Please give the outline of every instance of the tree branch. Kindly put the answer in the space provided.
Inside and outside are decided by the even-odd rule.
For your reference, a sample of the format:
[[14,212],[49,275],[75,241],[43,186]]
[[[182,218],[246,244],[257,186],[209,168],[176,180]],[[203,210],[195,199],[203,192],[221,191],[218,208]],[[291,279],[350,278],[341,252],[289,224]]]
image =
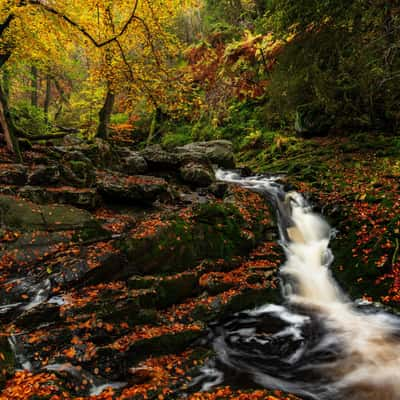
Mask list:
[[0,38],[7,27],[8,28],[15,16],[13,15],[15,14],[10,14],[2,24],[0,24]]
[[54,8],[44,3],[43,0],[29,0],[29,4],[34,5],[40,6],[44,10],[60,18],[65,21],[70,25],[74,27],[82,33],[95,47],[100,48],[105,46],[115,41],[119,38],[125,33],[129,26],[136,17],[135,15],[138,6],[139,0],[135,0],[135,3],[133,7],[132,12],[130,16],[123,26],[120,32],[111,38],[101,42],[97,41],[87,30],[78,23],[66,15],[62,13]]
[[158,67],[161,68],[160,60],[159,60],[154,44],[152,39],[152,35],[150,29],[144,19],[134,15],[133,18],[134,19],[138,20],[143,26],[147,34],[148,44],[149,42],[150,47],[155,59],[155,61]]

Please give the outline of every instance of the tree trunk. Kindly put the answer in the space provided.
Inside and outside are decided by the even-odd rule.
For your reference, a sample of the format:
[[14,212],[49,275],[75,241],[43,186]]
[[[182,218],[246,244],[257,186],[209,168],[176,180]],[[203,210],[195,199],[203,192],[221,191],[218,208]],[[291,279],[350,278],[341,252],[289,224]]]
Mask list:
[[11,118],[10,112],[7,100],[0,85],[0,122],[1,126],[5,139],[8,149],[16,155],[18,159],[18,161],[22,162],[22,158],[19,146],[18,140],[15,134],[15,128]]
[[44,111],[46,123],[50,122],[49,121],[49,109],[51,98],[51,80],[50,76],[47,76],[46,79],[46,91],[44,105]]
[[146,142],[146,146],[149,146],[156,135],[157,131],[158,124],[162,121],[164,115],[161,109],[162,108],[157,107],[154,111],[150,127],[148,136]]
[[108,87],[106,98],[104,104],[99,113],[99,123],[97,131],[97,137],[104,139],[108,139],[108,132],[109,130],[108,125],[109,125],[112,112],[114,104],[115,96],[113,92]]
[[[15,129],[11,117],[8,105],[7,97],[0,84],[0,123],[2,132],[3,132],[7,147],[10,151],[17,155],[18,160],[21,162],[22,160],[21,152],[20,152],[18,140],[15,135]],[[8,51],[0,55],[0,70],[11,56],[11,52]],[[0,24],[0,36],[13,18],[9,16],[5,24]]]
[[3,93],[7,101],[9,101],[10,87],[10,72],[8,68],[7,67],[3,67],[2,73],[3,71],[2,80]]
[[266,0],[255,0],[255,2],[257,13],[259,17],[263,16],[266,10]]
[[37,66],[32,66],[31,69],[31,105],[35,107],[38,107],[38,71],[36,67]]

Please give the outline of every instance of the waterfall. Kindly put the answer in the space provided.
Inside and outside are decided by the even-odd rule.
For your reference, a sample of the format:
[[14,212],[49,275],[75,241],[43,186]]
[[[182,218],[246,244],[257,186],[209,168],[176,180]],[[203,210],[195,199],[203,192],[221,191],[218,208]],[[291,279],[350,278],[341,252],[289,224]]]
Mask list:
[[328,245],[333,231],[323,217],[313,213],[311,207],[300,193],[292,192],[286,193],[276,177],[263,177],[259,176],[243,178],[233,172],[219,170],[216,175],[219,180],[237,184],[263,194],[276,206],[280,235],[280,242],[286,254],[286,261],[280,269],[285,306],[268,304],[256,309],[235,314],[229,321],[212,327],[212,346],[216,355],[203,369],[202,374],[193,381],[207,389],[223,382],[228,384],[232,382],[244,385],[249,381],[266,388],[279,389],[298,394],[308,399],[327,400],[395,400],[400,398],[400,319],[370,304],[354,304],[349,300],[336,283],[329,269],[334,257]]

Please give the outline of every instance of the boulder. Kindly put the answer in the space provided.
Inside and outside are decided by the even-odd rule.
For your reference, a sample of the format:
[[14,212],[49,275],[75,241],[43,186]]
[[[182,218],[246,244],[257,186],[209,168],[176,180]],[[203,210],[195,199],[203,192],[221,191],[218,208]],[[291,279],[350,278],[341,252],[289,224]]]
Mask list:
[[0,164],[0,184],[7,185],[16,185],[21,186],[27,183],[27,167],[21,164]]
[[186,161],[191,159],[198,160],[205,160],[224,168],[234,168],[235,164],[233,150],[233,146],[231,142],[226,140],[212,140],[214,141],[202,142],[194,142],[181,147],[177,147],[176,151],[181,161]]
[[96,167],[101,168],[111,168],[118,162],[118,158],[110,143],[105,140],[99,138],[95,138],[93,142],[80,146],[81,150],[93,163]]
[[203,163],[193,161],[185,164],[180,168],[180,174],[183,180],[190,185],[200,187],[204,187],[208,186],[215,181],[215,176],[213,171],[210,165]]
[[157,200],[164,200],[170,197],[168,185],[164,179],[148,176],[140,176],[142,175],[130,176],[117,173],[100,172],[97,177],[97,186],[99,191],[105,198],[113,200],[114,202],[125,203],[127,202],[136,203],[147,205],[151,205]]
[[61,163],[62,167],[62,174],[64,179],[69,185],[73,185],[79,187],[88,187],[92,186],[95,182],[95,168],[92,162],[85,154],[80,151],[75,150],[70,152],[66,152],[63,156]]
[[165,150],[159,145],[153,145],[147,147],[139,153],[144,157],[147,162],[151,170],[177,169],[180,163],[180,159],[177,154]]
[[144,174],[148,171],[148,165],[144,157],[138,152],[132,150],[128,148],[120,147],[116,147],[116,151],[120,159],[120,163],[118,163],[119,169],[122,172],[129,175]]
[[60,171],[58,165],[36,165],[30,172],[28,176],[28,184],[36,186],[45,185],[53,185],[59,183],[60,179]]

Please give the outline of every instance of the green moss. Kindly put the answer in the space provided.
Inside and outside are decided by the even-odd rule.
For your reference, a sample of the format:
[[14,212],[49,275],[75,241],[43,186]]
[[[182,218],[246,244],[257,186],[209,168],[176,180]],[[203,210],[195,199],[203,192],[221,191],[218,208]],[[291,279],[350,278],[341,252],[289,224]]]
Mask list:
[[[131,261],[132,273],[136,270],[146,274],[153,272],[162,273],[179,272],[196,265],[206,258],[215,259],[228,259],[235,255],[239,255],[244,253],[254,246],[261,235],[254,238],[244,238],[241,234],[242,230],[249,227],[236,207],[230,204],[211,203],[199,206],[193,210],[194,215],[189,223],[178,216],[171,216],[168,225],[161,228],[156,234],[143,238],[131,238],[120,240],[117,244]],[[253,226],[255,232],[260,232],[259,226]]]
[[80,242],[84,242],[89,241],[93,239],[102,239],[107,240],[111,238],[111,236],[110,232],[102,228],[100,224],[97,225],[85,227],[82,229],[75,232],[72,238],[73,241]]
[[204,330],[187,330],[182,332],[172,333],[159,336],[149,339],[141,340],[133,344],[127,351],[129,359],[132,363],[141,361],[150,354],[154,356],[166,354],[173,354],[180,353],[189,346],[192,342],[200,337],[204,334]]

